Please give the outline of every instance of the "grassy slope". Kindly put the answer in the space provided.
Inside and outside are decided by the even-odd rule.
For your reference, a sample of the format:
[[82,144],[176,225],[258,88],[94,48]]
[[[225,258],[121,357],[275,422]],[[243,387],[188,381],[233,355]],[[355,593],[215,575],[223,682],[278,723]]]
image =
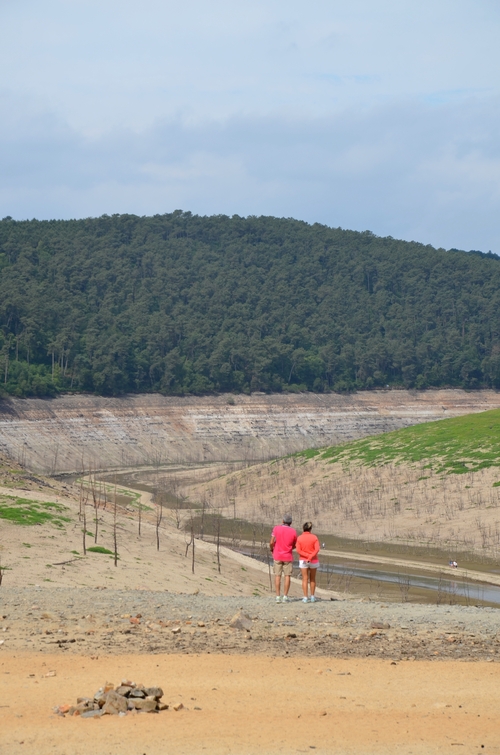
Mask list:
[[470,471],[474,472],[487,468],[500,465],[500,410],[496,409],[480,413],[422,424],[378,436],[324,449],[311,449],[296,455],[308,458],[317,457],[321,459],[345,463],[356,462],[366,466],[379,466],[390,462],[401,463],[411,463],[428,461],[427,467],[438,473],[451,473],[458,474]]

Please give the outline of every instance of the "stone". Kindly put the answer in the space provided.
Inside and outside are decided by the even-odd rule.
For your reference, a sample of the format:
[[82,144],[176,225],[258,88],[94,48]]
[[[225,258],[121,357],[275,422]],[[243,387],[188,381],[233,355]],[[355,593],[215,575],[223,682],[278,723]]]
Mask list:
[[158,687],[146,687],[145,692],[146,696],[151,696],[158,700],[162,697],[164,693],[162,688]]
[[71,706],[67,704],[59,705],[57,711],[61,714],[65,714],[69,712]]
[[152,699],[151,700],[143,699],[134,700],[134,705],[135,709],[144,712],[151,712],[157,710],[157,705],[156,700]]
[[173,706],[173,710],[176,711],[182,710],[184,707],[183,703],[181,701]]
[[72,715],[80,715],[85,712],[89,710],[99,709],[99,705],[93,702],[89,700],[89,701],[82,702],[72,707]]
[[139,618],[135,617],[133,617],[129,619],[130,623],[134,625],[137,625],[141,623]]
[[234,629],[245,631],[249,631],[252,627],[252,621],[250,617],[244,611],[240,610],[237,614],[234,615],[230,622],[230,627]]
[[132,689],[129,694],[129,698],[145,698],[146,696],[144,691],[140,689]]
[[168,704],[162,702],[158,702],[157,704],[157,708],[159,711],[163,711],[168,710],[169,706]]
[[179,627],[175,627],[172,629],[172,633],[175,634],[179,634],[181,632],[181,628]]
[[374,629],[390,629],[390,625],[389,623],[377,622],[372,622],[371,624],[371,628]]
[[120,685],[116,690],[117,693],[127,698],[132,691],[133,687],[126,685]]
[[160,624],[153,622],[149,624],[149,628],[153,631],[161,631],[163,627]]
[[115,715],[121,712],[126,712],[128,706],[127,699],[114,691],[109,691],[107,694],[107,699],[102,708],[103,713],[106,713],[111,715]]
[[83,712],[81,715],[82,718],[87,718],[100,717],[104,714],[102,710],[98,708],[99,709],[90,710]]
[[56,675],[56,671],[54,670],[50,670],[52,671],[48,671],[45,675],[44,673],[44,678],[55,677]]

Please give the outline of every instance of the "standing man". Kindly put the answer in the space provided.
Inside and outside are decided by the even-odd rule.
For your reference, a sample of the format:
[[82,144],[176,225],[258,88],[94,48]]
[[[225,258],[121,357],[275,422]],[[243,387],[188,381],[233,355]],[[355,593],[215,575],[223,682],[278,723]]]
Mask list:
[[[288,592],[289,592],[293,563],[293,552],[297,539],[296,530],[291,527],[293,517],[289,514],[285,514],[282,525],[275,526],[272,532],[270,543],[270,549],[273,554],[274,564],[276,599],[276,603],[289,602]],[[281,576],[284,575],[284,594],[281,599]]]

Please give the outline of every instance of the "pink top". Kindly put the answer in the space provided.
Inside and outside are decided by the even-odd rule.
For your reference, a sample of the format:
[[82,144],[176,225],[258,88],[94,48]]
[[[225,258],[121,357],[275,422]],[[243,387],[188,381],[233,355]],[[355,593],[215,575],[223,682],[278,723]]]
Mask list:
[[308,561],[311,563],[319,563],[318,555],[320,548],[318,537],[310,532],[304,532],[298,537],[296,546],[300,559]]
[[278,525],[273,528],[272,535],[276,540],[273,551],[273,559],[276,561],[293,561],[293,556],[292,552],[297,539],[296,531],[292,527],[285,525]]

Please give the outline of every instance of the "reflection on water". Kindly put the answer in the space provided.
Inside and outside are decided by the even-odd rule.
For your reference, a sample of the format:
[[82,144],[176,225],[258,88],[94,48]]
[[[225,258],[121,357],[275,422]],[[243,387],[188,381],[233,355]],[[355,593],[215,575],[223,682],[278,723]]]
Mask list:
[[[346,569],[352,572],[353,577],[365,580],[370,580],[397,585],[399,589],[404,591],[406,587],[427,590],[442,594],[442,602],[448,602],[454,598],[475,603],[479,601],[500,605],[500,587],[481,583],[471,582],[466,580],[458,581],[442,576],[438,577],[403,574],[397,574],[385,571],[376,571],[366,568],[361,568],[339,564],[333,564],[328,567],[329,571],[339,575],[345,575]],[[319,565],[321,570],[327,571],[327,567]]]
[[[357,594],[379,600],[425,603],[433,603],[475,605],[479,604],[496,606],[500,606],[500,587],[484,583],[478,583],[466,579],[460,580],[453,579],[444,574],[433,576],[418,573],[414,574],[390,571],[378,566],[372,568],[357,565],[352,561],[334,563],[331,559],[323,559],[318,568],[318,586],[337,591]],[[240,549],[242,553],[265,563],[269,561],[268,556],[248,549]],[[298,562],[294,562],[294,574],[300,575]]]

